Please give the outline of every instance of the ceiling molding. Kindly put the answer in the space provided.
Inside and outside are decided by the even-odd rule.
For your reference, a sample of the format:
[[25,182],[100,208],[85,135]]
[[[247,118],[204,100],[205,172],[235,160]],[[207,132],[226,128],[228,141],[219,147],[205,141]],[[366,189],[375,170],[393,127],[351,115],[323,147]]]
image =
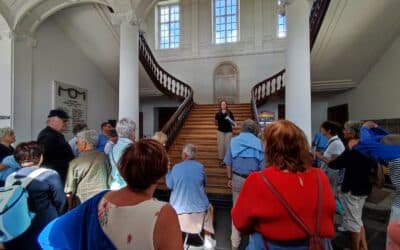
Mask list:
[[164,94],[162,93],[155,88],[143,87],[142,86],[139,90],[140,96],[143,97],[157,96],[161,96]]
[[358,86],[359,85],[352,80],[350,79],[344,79],[342,80],[338,80],[318,81],[313,81],[311,87],[313,92],[324,92],[333,91],[346,90],[354,88]]
[[[44,22],[48,18],[58,12],[66,8],[71,7],[75,5],[92,3],[97,4],[102,4],[108,6],[108,2],[105,0],[83,0],[69,1],[65,0],[60,2],[61,1],[47,0],[37,1],[19,11],[20,15],[16,16],[15,23],[13,29],[20,34],[24,34],[33,35],[36,31],[40,24]],[[46,8],[40,8],[45,5],[49,6]],[[25,11],[20,14],[23,10]]]
[[119,48],[120,43],[120,39],[119,35],[115,29],[111,21],[110,16],[104,11],[106,11],[104,7],[103,9],[100,4],[94,4],[96,10],[99,15],[104,22],[107,27],[112,34]]

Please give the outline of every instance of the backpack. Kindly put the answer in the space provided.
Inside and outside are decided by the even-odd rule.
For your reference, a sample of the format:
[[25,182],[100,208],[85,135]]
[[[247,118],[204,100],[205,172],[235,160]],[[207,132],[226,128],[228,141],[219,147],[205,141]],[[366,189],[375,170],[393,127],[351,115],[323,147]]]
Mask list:
[[316,222],[316,228],[315,232],[311,232],[304,222],[296,213],[290,205],[276,189],[264,174],[260,172],[261,177],[268,188],[272,193],[287,210],[292,218],[296,223],[300,227],[305,231],[308,236],[309,240],[309,250],[320,250],[331,249],[329,241],[328,242],[324,239],[319,236],[321,223],[322,207],[322,186],[321,179],[319,171],[316,171],[317,175],[318,185],[317,209]]
[[26,177],[19,179],[15,178],[15,173],[12,174],[7,178],[5,187],[0,188],[0,242],[3,242],[11,240],[19,236],[27,230],[31,224],[32,219],[34,218],[35,214],[29,211],[28,202],[28,192],[26,188],[30,183],[34,179],[44,172],[49,170],[42,168],[33,171]]

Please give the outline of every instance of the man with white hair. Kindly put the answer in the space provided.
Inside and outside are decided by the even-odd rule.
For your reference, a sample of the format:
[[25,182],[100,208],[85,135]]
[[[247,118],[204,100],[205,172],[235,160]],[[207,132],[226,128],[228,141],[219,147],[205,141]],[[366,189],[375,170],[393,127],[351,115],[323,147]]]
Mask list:
[[126,148],[130,145],[134,143],[135,137],[136,124],[133,120],[126,118],[122,118],[117,122],[116,129],[119,138],[117,142],[110,152],[109,155],[109,159],[112,167],[110,189],[113,190],[117,190],[121,188],[126,186],[126,183],[119,173],[118,168],[118,162]]
[[74,155],[70,146],[62,133],[67,129],[67,127],[69,116],[64,110],[60,109],[55,109],[50,111],[48,116],[47,123],[47,127],[42,130],[39,134],[37,140],[39,144],[43,145],[44,149],[43,160],[43,166],[53,169],[58,172],[60,176],[63,183],[65,183],[66,176],[69,162],[74,159]]
[[206,234],[204,245],[206,249],[212,249],[215,245],[215,241],[211,239],[210,234],[214,233],[210,212],[209,214],[208,211],[210,204],[204,188],[206,184],[206,174],[203,164],[195,160],[196,154],[196,147],[192,144],[184,144],[181,157],[183,161],[173,166],[172,171],[170,168],[166,176],[166,184],[168,188],[172,190],[170,198],[170,203],[177,212],[182,232],[194,234],[201,232],[204,227]]
[[[71,209],[78,204],[87,200],[97,193],[109,188],[108,184],[111,168],[107,156],[103,153],[97,151],[96,146],[98,142],[98,133],[94,130],[83,130],[76,135],[77,139],[77,148],[79,149],[80,153],[79,157],[70,162],[67,177],[65,188],[65,192],[67,196],[68,208]],[[77,203],[74,204],[74,201],[80,201]]]

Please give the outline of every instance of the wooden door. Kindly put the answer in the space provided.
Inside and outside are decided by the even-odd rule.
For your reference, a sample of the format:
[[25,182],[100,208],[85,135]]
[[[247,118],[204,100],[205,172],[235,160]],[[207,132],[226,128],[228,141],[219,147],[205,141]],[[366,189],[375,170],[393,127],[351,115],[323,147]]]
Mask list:
[[158,108],[158,118],[157,131],[160,131],[163,127],[173,115],[177,109],[177,107],[164,107],[162,108]]
[[348,104],[344,104],[340,105],[331,107],[328,108],[328,120],[333,121],[335,121],[341,124],[341,125],[345,125],[343,124],[348,121],[349,117],[348,110]]

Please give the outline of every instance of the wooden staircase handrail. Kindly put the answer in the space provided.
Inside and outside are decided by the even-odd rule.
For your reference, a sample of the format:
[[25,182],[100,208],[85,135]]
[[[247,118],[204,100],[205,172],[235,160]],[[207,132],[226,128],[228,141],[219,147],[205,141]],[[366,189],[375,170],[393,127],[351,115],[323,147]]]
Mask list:
[[324,19],[329,6],[331,0],[314,0],[311,11],[309,19],[310,27],[310,49],[312,49],[318,34],[321,26]]
[[[258,107],[266,103],[268,99],[273,96],[278,96],[283,94],[285,90],[285,84],[283,80],[285,69],[284,69],[272,76],[256,84],[251,90],[251,104],[253,119],[259,123]],[[310,49],[312,49],[321,26],[329,6],[331,0],[314,0],[311,11],[309,19],[310,29]]]
[[270,97],[279,95],[282,93],[282,89],[284,89],[284,83],[283,79],[285,71],[284,69],[272,76],[256,84],[251,90],[251,102],[252,114],[255,121],[259,122],[258,112],[257,108],[262,105],[265,104]]
[[139,36],[139,59],[156,88],[164,94],[181,102],[181,103],[177,110],[164,126],[161,131],[167,135],[168,139],[166,143],[166,148],[168,150],[180,129],[183,125],[184,121],[194,105],[193,96],[193,90],[188,84],[174,77],[161,67],[155,58],[142,33]]

